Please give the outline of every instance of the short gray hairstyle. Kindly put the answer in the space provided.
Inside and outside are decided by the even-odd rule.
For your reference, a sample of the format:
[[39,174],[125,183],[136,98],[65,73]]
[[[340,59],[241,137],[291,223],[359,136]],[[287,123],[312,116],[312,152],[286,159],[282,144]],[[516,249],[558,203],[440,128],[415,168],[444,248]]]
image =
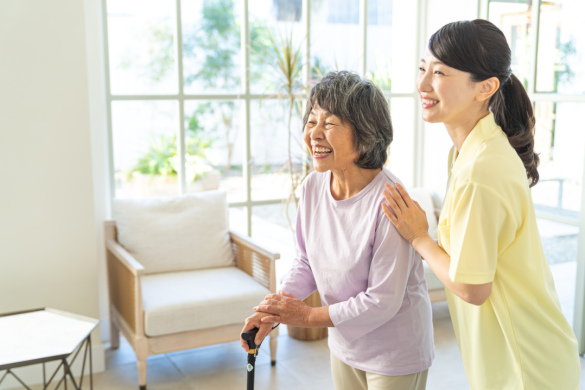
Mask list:
[[354,136],[354,147],[359,156],[355,162],[356,166],[366,169],[377,169],[383,167],[387,159],[387,150],[393,138],[393,131],[388,104],[381,90],[371,82],[354,73],[346,71],[330,72],[324,77],[310,91],[303,120],[303,132],[313,107],[316,105],[336,116],[344,123],[351,125]]

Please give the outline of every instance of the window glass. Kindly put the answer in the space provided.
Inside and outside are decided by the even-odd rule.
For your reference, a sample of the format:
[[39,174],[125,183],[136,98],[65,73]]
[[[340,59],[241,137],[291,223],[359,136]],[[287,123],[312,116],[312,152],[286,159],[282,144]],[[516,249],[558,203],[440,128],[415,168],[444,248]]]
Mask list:
[[423,128],[424,146],[422,158],[423,163],[422,176],[422,182],[425,187],[431,188],[439,195],[442,200],[446,191],[448,176],[448,157],[450,149],[453,147],[453,143],[443,123],[433,123],[423,122],[424,126]]
[[194,94],[238,93],[240,91],[241,67],[241,52],[240,27],[242,10],[240,1],[228,0],[182,0],[182,9],[183,51],[185,94]]
[[362,35],[359,25],[359,0],[323,0],[311,2],[311,34],[310,45],[312,74],[316,77],[321,77],[330,71],[341,70],[360,71],[361,56],[361,40]]
[[176,68],[175,46],[176,38],[175,33],[176,17],[175,0],[107,0],[110,84],[112,94],[170,94],[178,92],[178,80]]
[[[291,178],[290,163],[292,163],[294,182],[297,187],[304,175],[303,165],[306,161],[304,142],[302,138],[302,123],[300,118],[301,108],[300,100],[295,101],[292,111],[289,110],[290,106],[286,101],[273,99],[253,100],[251,106],[251,141],[252,175],[252,200],[268,200],[288,198],[292,190],[293,182]],[[289,114],[292,115],[290,128],[287,127]],[[289,141],[290,143],[290,162],[289,159]]]
[[221,189],[227,192],[228,202],[240,202],[246,200],[245,185],[242,174],[243,147],[245,136],[242,122],[241,101],[226,100],[224,101],[185,101],[185,154],[187,192]]
[[178,178],[177,174],[180,163],[177,151],[178,120],[178,101],[113,101],[112,106],[113,146],[115,185],[115,195],[122,198],[133,197],[168,196],[177,195],[179,190]]
[[280,254],[280,258],[276,263],[276,270],[277,280],[281,280],[290,269],[292,265],[293,259],[297,256],[294,238],[289,221],[295,226],[296,220],[297,210],[292,203],[287,204],[283,202],[279,204],[256,206],[252,207],[252,237],[261,244]]
[[255,0],[250,2],[249,13],[250,55],[250,89],[251,93],[269,94],[285,92],[289,85],[293,91],[297,91],[301,88],[302,78],[302,46],[305,36],[301,20],[302,11],[301,0]]
[[511,68],[513,73],[524,85],[527,89],[530,75],[530,69],[532,62],[530,55],[530,41],[529,34],[533,25],[531,24],[532,11],[530,5],[532,1],[524,0],[506,2],[502,1],[491,1],[489,5],[489,20],[501,29],[506,37],[512,53],[512,61]]
[[393,130],[393,140],[390,146],[389,157],[387,165],[390,170],[400,179],[405,186],[409,187],[413,185],[414,165],[414,158],[413,147],[415,127],[414,116],[414,106],[415,100],[411,98],[392,98],[390,101],[390,107]]
[[581,122],[580,113],[585,110],[585,103],[559,102],[536,102],[535,107],[536,122],[535,137],[535,150],[539,153],[540,161],[539,169],[540,181],[532,190],[533,200],[537,211],[562,217],[577,220],[580,209],[585,145],[585,135],[581,129],[576,128],[574,124]]
[[[372,80],[384,91],[399,93],[413,92],[415,87],[414,81],[418,63],[416,56],[416,24],[411,22],[416,18],[417,2],[397,2],[378,0],[368,1],[367,58],[366,64],[367,70],[366,77]],[[398,39],[394,34],[395,30],[400,32]]]
[[585,67],[585,34],[583,34],[583,26],[585,22],[585,3],[581,0],[557,0],[542,2],[540,12],[539,40],[538,49],[538,64],[536,78],[536,88],[538,92],[548,92],[568,94],[585,94],[585,75],[583,71]]
[[244,207],[228,207],[228,212],[229,230],[233,231],[242,235],[247,235],[247,229],[246,208]]

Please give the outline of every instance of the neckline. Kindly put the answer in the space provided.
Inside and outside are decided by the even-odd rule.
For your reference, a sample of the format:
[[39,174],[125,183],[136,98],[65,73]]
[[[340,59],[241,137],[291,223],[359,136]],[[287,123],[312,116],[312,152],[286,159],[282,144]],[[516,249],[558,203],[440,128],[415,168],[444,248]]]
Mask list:
[[451,168],[451,175],[455,175],[458,171],[460,166],[465,163],[469,156],[473,155],[478,146],[484,142],[499,126],[496,124],[492,111],[489,114],[481,118],[469,134],[462,145],[460,151],[454,146],[454,156]]
[[381,180],[385,173],[387,169],[386,167],[383,167],[381,171],[359,192],[355,195],[349,198],[341,200],[337,200],[332,196],[331,189],[331,177],[332,173],[329,169],[326,174],[325,181],[326,190],[329,202],[335,206],[339,206],[351,204],[358,201],[362,198]]

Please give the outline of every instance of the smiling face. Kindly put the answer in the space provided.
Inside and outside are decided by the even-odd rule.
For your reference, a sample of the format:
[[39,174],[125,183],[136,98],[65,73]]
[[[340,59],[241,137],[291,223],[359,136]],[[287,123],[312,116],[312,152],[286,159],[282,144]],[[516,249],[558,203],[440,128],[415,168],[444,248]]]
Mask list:
[[313,164],[316,171],[321,172],[341,170],[345,170],[355,168],[355,162],[358,157],[358,155],[354,148],[354,138],[353,131],[350,125],[344,123],[336,116],[323,109],[315,104],[310,113],[303,133],[303,137],[306,144],[311,150],[313,158]]
[[475,83],[471,81],[470,74],[450,67],[446,65],[433,56],[431,52],[427,49],[421,61],[417,81],[417,86],[422,106],[422,116],[425,121],[432,123],[442,122],[449,126],[466,122],[470,116],[474,116],[480,110],[485,109],[485,99],[477,100],[478,95],[481,91],[481,83]]

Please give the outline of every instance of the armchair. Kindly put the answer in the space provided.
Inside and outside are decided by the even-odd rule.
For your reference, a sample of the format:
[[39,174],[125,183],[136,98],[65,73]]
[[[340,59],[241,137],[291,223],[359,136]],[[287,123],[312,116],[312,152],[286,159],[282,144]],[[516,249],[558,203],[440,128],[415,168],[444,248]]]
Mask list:
[[[140,390],[146,389],[147,356],[239,340],[244,319],[251,314],[251,309],[268,294],[276,292],[275,262],[280,256],[260,246],[247,237],[227,230],[227,207],[224,192],[209,191],[204,193],[179,197],[142,200],[114,200],[114,215],[117,221],[105,221],[105,232],[109,296],[111,347],[118,348],[120,332],[126,338],[136,353]],[[270,336],[271,360],[275,364],[278,329],[274,329]],[[221,247],[218,251],[202,248],[216,243]],[[156,257],[148,256],[155,251]],[[218,261],[216,257],[225,257]]]

